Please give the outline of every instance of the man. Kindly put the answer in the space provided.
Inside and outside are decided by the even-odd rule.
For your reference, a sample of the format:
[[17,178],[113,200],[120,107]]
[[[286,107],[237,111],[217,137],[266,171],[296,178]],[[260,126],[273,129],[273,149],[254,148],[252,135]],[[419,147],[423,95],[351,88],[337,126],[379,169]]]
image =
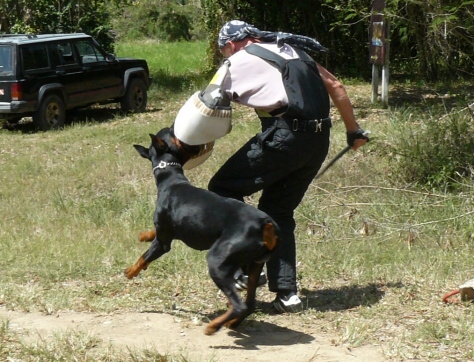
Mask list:
[[[262,132],[254,136],[225,163],[209,182],[209,189],[223,196],[241,200],[258,191],[262,191],[258,207],[273,217],[283,231],[278,250],[266,265],[270,291],[277,293],[272,305],[278,313],[302,311],[302,304],[297,294],[296,269],[296,254],[294,210],[298,206],[311,182],[318,172],[328,153],[331,122],[329,115],[329,95],[340,113],[347,131],[347,141],[355,150],[369,140],[356,122],[351,103],[343,85],[328,71],[309,57],[302,49],[325,51],[317,41],[307,37],[285,33],[274,33],[260,30],[242,21],[234,20],[225,24],[219,32],[218,44],[221,52],[230,62],[229,70],[222,84],[222,90],[232,102],[255,108],[262,125]],[[239,275],[236,282],[245,288],[245,275]],[[268,59],[268,51],[278,55],[276,61]],[[291,63],[292,59],[302,59],[295,62]],[[284,71],[286,80],[281,76]]]

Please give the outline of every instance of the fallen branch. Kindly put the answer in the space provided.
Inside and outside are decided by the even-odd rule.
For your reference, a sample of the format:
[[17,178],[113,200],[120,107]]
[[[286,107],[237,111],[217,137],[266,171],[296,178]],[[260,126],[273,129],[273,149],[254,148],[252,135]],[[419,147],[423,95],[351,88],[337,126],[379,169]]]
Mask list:
[[464,217],[469,215],[474,214],[474,210],[463,214],[459,215],[449,218],[438,220],[430,221],[423,223],[412,225],[410,226],[413,227],[422,226],[430,224],[440,223],[443,222],[450,221]]
[[[458,114],[466,110],[468,110],[473,114],[472,106],[473,107],[474,107],[474,103],[470,104],[469,106],[469,104],[464,108],[461,109],[456,112]],[[439,120],[440,120],[446,117],[451,116],[451,115],[452,114],[448,113],[439,118]]]

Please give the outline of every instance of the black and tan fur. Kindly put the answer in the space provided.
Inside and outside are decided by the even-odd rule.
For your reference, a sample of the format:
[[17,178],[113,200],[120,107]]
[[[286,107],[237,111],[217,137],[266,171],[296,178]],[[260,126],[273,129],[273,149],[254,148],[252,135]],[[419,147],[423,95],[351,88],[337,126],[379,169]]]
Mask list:
[[[191,248],[199,250],[208,250],[207,259],[210,276],[228,299],[229,309],[222,315],[211,321],[205,329],[205,334],[210,335],[216,332],[224,325],[230,328],[236,328],[255,308],[256,287],[263,265],[269,258],[278,243],[279,230],[274,220],[268,215],[254,207],[236,200],[222,197],[210,191],[192,186],[184,175],[182,165],[199,151],[199,147],[185,145],[175,138],[171,128],[164,128],[156,135],[151,135],[151,144],[149,148],[137,145],[133,145],[141,156],[151,161],[158,191],[154,220],[155,230],[140,233],[140,241],[152,241],[150,248],[141,256],[135,264],[125,270],[125,275],[131,279],[147,268],[152,261],[169,252],[174,239],[181,240]],[[242,267],[247,269],[249,274],[247,294],[244,303],[235,286],[234,273]]]

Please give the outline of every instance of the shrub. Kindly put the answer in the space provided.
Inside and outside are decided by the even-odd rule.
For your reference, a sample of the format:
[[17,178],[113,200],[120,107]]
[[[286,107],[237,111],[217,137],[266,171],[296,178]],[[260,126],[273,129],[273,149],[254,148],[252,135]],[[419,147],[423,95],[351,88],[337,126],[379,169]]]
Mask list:
[[420,116],[419,124],[415,128],[411,121],[413,114],[409,111],[402,114],[399,118],[392,121],[394,141],[394,151],[398,161],[394,166],[394,172],[407,181],[420,184],[438,189],[454,189],[464,178],[474,177],[474,142],[473,115],[468,107],[463,110],[446,114],[440,117],[429,116],[424,119]]
[[200,8],[193,4],[179,4],[165,0],[145,0],[138,2],[133,2],[129,5],[124,6],[120,5],[115,7],[111,6],[110,10],[112,14],[112,25],[116,34],[119,38],[132,40],[136,39],[151,38],[164,41],[173,41],[202,39],[205,35],[202,29],[201,22],[202,13]]
[[161,36],[164,40],[168,41],[191,40],[191,33],[190,35],[191,26],[190,22],[186,15],[177,13],[171,11],[164,14],[160,17],[158,25],[159,29],[162,34]]

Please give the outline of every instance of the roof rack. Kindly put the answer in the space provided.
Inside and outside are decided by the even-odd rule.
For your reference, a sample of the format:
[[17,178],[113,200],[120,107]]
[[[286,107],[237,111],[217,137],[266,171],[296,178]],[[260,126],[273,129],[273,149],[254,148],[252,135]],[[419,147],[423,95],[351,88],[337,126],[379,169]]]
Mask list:
[[53,41],[57,39],[68,39],[87,36],[90,37],[90,35],[83,33],[51,33],[49,34],[0,34],[0,39],[3,43],[6,42],[24,43],[26,42],[49,41]]
[[0,37],[3,38],[17,37],[24,36],[28,38],[37,38],[37,35],[35,34],[0,34]]

